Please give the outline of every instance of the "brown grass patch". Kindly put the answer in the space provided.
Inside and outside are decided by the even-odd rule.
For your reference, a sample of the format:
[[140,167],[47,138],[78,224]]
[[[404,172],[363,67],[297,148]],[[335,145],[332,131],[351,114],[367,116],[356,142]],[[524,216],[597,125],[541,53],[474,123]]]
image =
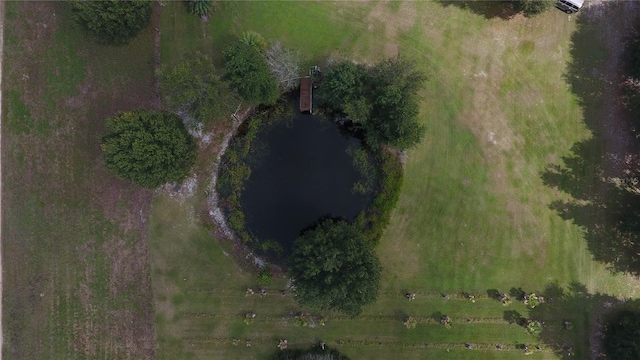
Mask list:
[[[3,179],[5,185],[4,247],[8,255],[4,270],[8,277],[6,303],[5,333],[8,339],[4,353],[15,359],[75,358],[150,359],[155,357],[155,336],[153,328],[153,310],[146,238],[146,223],[152,193],[119,180],[105,171],[99,145],[104,120],[118,111],[139,107],[154,108],[158,103],[154,93],[152,40],[148,29],[135,39],[131,49],[99,47],[69,26],[68,4],[51,2],[7,3],[9,15],[5,26],[9,39],[7,43],[5,89],[19,93],[19,99],[29,109],[34,125],[21,133],[3,126],[3,159],[8,169]],[[17,115],[16,108],[10,108],[4,119]],[[126,51],[133,56],[126,58],[126,68],[122,67]]]

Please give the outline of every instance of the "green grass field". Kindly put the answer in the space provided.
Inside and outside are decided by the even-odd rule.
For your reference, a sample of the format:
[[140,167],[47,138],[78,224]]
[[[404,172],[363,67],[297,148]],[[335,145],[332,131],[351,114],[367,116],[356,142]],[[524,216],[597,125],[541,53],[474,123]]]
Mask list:
[[[404,188],[391,224],[377,249],[384,266],[382,290],[378,302],[367,308],[360,319],[343,319],[339,314],[325,313],[327,326],[310,329],[295,327],[293,317],[299,310],[292,298],[278,295],[284,279],[269,287],[277,291],[263,299],[244,296],[244,288],[257,286],[255,276],[242,271],[188,215],[193,202],[181,203],[161,196],[154,201],[150,221],[150,237],[160,353],[162,359],[187,358],[266,358],[276,350],[277,339],[286,339],[294,346],[310,346],[322,340],[355,359],[374,358],[514,358],[525,355],[515,344],[541,344],[542,349],[530,358],[558,358],[559,349],[541,342],[522,328],[505,320],[505,311],[516,311],[527,318],[529,311],[520,303],[505,307],[485,296],[490,288],[507,293],[512,287],[541,293],[551,283],[567,288],[573,283],[584,284],[588,292],[602,292],[618,297],[637,296],[638,282],[624,275],[613,275],[601,264],[593,261],[583,237],[583,230],[548,207],[551,202],[567,196],[544,185],[540,174],[569,153],[572,145],[589,137],[576,96],[568,89],[564,76],[570,57],[571,36],[577,27],[561,13],[553,11],[536,18],[490,19],[456,7],[424,2],[324,3],[258,2],[224,2],[205,24],[174,3],[162,10],[162,60],[170,63],[194,49],[208,52],[218,59],[224,46],[248,29],[261,32],[268,41],[280,40],[289,47],[299,50],[308,64],[323,64],[330,57],[347,57],[368,63],[399,54],[414,59],[430,78],[423,92],[422,116],[429,131],[421,146],[409,152]],[[546,328],[545,339],[556,337],[573,346],[578,358],[586,356],[590,321],[586,304],[577,301],[549,304],[547,313],[560,312],[576,324],[574,330],[561,332],[561,320],[536,308],[535,316],[557,321]],[[443,299],[439,293],[460,294],[465,291],[481,297],[475,304],[463,299]],[[445,313],[455,319],[450,330],[432,320]],[[416,329],[406,330],[401,323],[407,315],[420,319]],[[254,324],[243,324],[243,318],[249,310],[257,314]],[[403,296],[408,290],[419,293],[416,302],[408,302]],[[181,246],[167,245],[176,241],[175,231],[181,234]],[[475,343],[475,351],[468,351],[463,344]],[[502,352],[494,350],[497,343],[506,347]],[[251,348],[245,347],[245,339],[251,339]],[[232,337],[242,341],[234,347]]]
[[[513,359],[525,356],[520,344],[541,346],[528,359],[562,359],[562,345],[570,345],[579,360],[589,352],[589,334],[605,301],[638,296],[640,282],[628,276],[611,274],[603,264],[594,261],[585,239],[585,230],[559,216],[549,205],[570,196],[544,185],[541,174],[570,153],[574,144],[591,137],[578,96],[572,93],[565,77],[571,58],[571,43],[577,21],[555,10],[533,19],[486,17],[463,8],[434,2],[218,2],[207,23],[188,13],[181,2],[165,2],[159,24],[151,24],[128,47],[98,47],[71,23],[67,4],[50,2],[7,2],[5,42],[3,162],[4,342],[3,355],[9,359],[269,359],[280,339],[287,339],[291,347],[308,347],[323,341],[354,359]],[[264,297],[244,295],[247,287],[258,289],[256,274],[245,271],[235,262],[232,245],[212,237],[203,205],[210,176],[206,159],[216,144],[204,150],[197,168],[198,182],[194,195],[186,198],[158,191],[153,194],[111,177],[104,168],[99,145],[104,119],[120,110],[157,107],[153,77],[155,25],[159,27],[161,64],[172,64],[196,50],[211,54],[221,68],[221,50],[248,29],[300,52],[305,66],[322,65],[330,58],[346,58],[368,63],[399,54],[415,60],[429,78],[423,91],[421,115],[428,132],[422,144],[409,152],[402,194],[389,226],[377,249],[384,268],[380,298],[355,320],[338,313],[299,309],[291,293],[280,294],[288,279],[276,277]],[[488,296],[488,291],[509,292],[513,287],[557,298],[532,310],[515,301],[506,307]],[[521,316],[541,319],[547,323],[539,338],[509,320]],[[297,327],[294,316],[301,311],[325,318],[325,326]],[[601,39],[595,38],[582,50],[599,58],[607,57]],[[586,181],[598,182],[598,162],[588,158]],[[403,320],[409,315],[419,320],[416,329],[404,329]],[[454,319],[449,330],[438,322],[443,314]],[[252,324],[243,322],[247,311],[257,314]],[[573,329],[563,330],[562,321],[572,321]],[[416,292],[416,300],[408,302],[405,293]],[[215,129],[214,142],[222,137],[221,129]],[[475,304],[462,293],[476,294]]]

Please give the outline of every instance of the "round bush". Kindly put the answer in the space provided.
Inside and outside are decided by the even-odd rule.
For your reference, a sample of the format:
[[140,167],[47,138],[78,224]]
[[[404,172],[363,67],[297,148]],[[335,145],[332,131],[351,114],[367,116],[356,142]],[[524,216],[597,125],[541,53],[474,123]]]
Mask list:
[[129,112],[122,112],[106,121],[106,126],[110,133],[103,137],[102,148],[107,169],[120,178],[131,181],[148,188],[154,188],[164,183],[179,181],[185,178],[195,161],[196,153],[195,141],[187,131],[179,118],[175,115],[167,112],[157,111],[136,110]]
[[144,28],[148,25],[151,15],[153,2],[142,0],[133,0],[127,1],[119,0],[97,1],[76,0],[71,2],[74,19],[89,32],[90,32],[99,43],[111,45],[122,45],[126,44]]

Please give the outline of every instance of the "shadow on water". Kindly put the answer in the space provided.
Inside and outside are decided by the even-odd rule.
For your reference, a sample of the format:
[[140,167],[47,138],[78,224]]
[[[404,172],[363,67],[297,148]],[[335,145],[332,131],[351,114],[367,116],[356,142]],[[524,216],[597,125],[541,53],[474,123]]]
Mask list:
[[518,1],[492,1],[474,0],[462,1],[438,0],[444,7],[453,6],[463,9],[469,10],[474,13],[483,16],[488,19],[495,18],[500,18],[506,20],[510,19],[516,15],[521,9]]
[[624,50],[637,26],[639,5],[629,2],[615,2],[585,8],[577,19],[577,31],[572,35],[571,56],[573,60],[568,66],[566,78],[583,109],[584,122],[592,133],[592,137],[573,146],[572,155],[562,158],[563,165],[551,164],[541,176],[545,184],[571,195],[573,199],[569,201],[555,201],[550,206],[558,212],[563,219],[570,220],[584,229],[588,247],[595,259],[608,265],[611,270],[640,275],[640,203],[638,180],[640,176],[638,161],[639,148],[632,119],[640,117],[640,114],[633,114],[621,104],[622,82],[627,55]]
[[256,163],[252,164],[252,172],[240,199],[246,218],[247,229],[262,241],[275,241],[281,245],[283,251],[280,257],[284,257],[290,252],[292,243],[303,230],[307,229],[323,217],[339,217],[351,221],[371,203],[371,195],[364,195],[354,192],[354,184],[361,180],[361,174],[355,169],[351,156],[346,152],[349,147],[360,146],[360,140],[343,134],[335,124],[318,115],[302,114],[297,111],[292,121],[280,123],[259,134],[257,140],[264,152]]

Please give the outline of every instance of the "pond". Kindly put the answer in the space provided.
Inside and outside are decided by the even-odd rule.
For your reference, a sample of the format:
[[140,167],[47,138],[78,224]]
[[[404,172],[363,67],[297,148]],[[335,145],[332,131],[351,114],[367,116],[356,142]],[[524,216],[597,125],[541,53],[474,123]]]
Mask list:
[[324,216],[339,217],[352,220],[371,203],[372,196],[354,192],[354,184],[361,180],[361,174],[357,171],[347,150],[351,147],[359,147],[361,142],[357,138],[342,134],[337,125],[318,115],[303,114],[297,113],[291,121],[283,121],[258,135],[257,141],[264,150],[256,162],[251,165],[252,173],[241,196],[241,203],[244,213],[248,230],[262,241],[273,240],[281,245],[283,252],[279,256],[286,256],[290,251],[293,240],[299,236],[301,231],[311,225]]

